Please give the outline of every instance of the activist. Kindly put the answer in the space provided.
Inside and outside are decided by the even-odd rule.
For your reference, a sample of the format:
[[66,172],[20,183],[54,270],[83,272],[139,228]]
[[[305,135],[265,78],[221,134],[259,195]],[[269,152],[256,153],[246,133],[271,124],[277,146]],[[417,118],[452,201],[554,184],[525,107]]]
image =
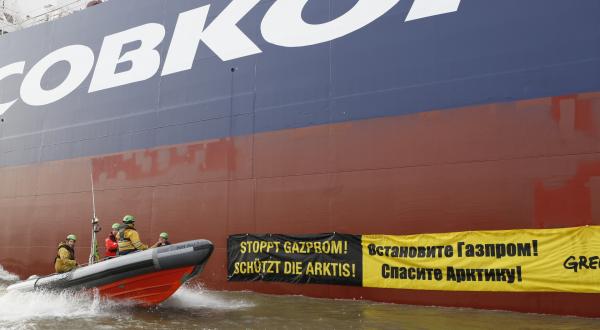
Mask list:
[[118,242],[116,236],[118,232],[120,226],[117,222],[112,225],[112,229],[109,235],[105,240],[105,246],[106,250],[105,255],[107,258],[111,258],[116,256],[118,251]]
[[169,236],[167,232],[162,232],[159,236],[159,240],[152,246],[149,248],[154,248],[170,245],[172,244],[168,241]]
[[65,273],[77,268],[77,263],[75,260],[75,253],[74,248],[76,240],[76,236],[73,234],[69,234],[64,242],[60,242],[58,246],[57,254],[55,258],[55,271],[58,273]]
[[137,231],[134,226],[135,217],[131,215],[126,215],[123,219],[124,224],[120,226],[117,234],[118,246],[118,251],[117,255],[120,256],[139,251],[148,249],[148,246],[142,243],[140,239]]

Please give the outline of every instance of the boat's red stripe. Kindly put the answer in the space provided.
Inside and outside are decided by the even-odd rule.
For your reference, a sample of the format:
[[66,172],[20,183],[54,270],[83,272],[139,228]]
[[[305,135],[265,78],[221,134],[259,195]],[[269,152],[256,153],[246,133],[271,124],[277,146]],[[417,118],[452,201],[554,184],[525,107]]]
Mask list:
[[193,266],[186,267],[168,270],[132,277],[99,287],[99,292],[101,296],[116,299],[124,299],[131,300],[150,305],[160,303],[168,298],[181,286],[183,277],[189,274],[193,271]]

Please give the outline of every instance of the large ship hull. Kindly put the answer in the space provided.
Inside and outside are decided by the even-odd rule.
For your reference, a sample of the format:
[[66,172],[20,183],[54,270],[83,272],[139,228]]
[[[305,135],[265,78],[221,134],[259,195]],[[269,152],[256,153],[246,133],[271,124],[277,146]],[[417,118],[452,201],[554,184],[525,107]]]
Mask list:
[[[490,7],[465,2],[457,12],[403,24],[408,7],[399,5],[373,24],[343,38],[307,48],[277,48],[258,42],[264,54],[223,62],[203,49],[190,72],[149,79],[130,87],[88,94],[87,86],[36,113],[36,108],[19,102],[5,114],[0,131],[3,150],[0,165],[0,265],[23,276],[50,271],[56,243],[73,231],[85,241],[91,209],[90,172],[93,176],[97,213],[105,224],[117,221],[125,214],[135,214],[142,240],[149,241],[165,230],[178,242],[201,236],[215,243],[215,251],[200,278],[208,288],[372,300],[400,303],[468,307],[589,316],[599,316],[597,294],[448,292],[359,288],[341,286],[227,282],[227,236],[239,233],[274,233],[297,234],[328,232],[393,235],[474,230],[569,227],[600,223],[600,143],[600,22],[595,18],[600,4],[533,1],[525,5],[515,1],[522,10],[516,13],[507,3]],[[92,25],[101,18],[113,17],[115,26],[98,28],[101,36],[163,16],[173,25],[175,14],[200,5],[185,1],[163,9],[163,1],[153,1],[139,8],[141,18],[134,23],[121,14],[118,2],[105,4],[52,24],[59,31],[86,20]],[[316,21],[327,7],[331,17],[355,1],[326,1],[308,8]],[[48,32],[41,26],[3,38],[4,45]],[[272,2],[260,2],[257,11],[263,14]],[[248,21],[239,26],[256,26],[253,10]],[[89,253],[85,246],[77,246],[78,257]],[[556,18],[562,17],[563,26],[554,27]],[[5,92],[17,90],[5,82]],[[537,20],[527,21],[534,12]]]

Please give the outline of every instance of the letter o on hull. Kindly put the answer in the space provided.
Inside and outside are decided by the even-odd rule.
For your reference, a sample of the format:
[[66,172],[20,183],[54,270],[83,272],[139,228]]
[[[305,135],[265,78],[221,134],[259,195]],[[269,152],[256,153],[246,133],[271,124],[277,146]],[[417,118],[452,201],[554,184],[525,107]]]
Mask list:
[[278,0],[271,7],[265,16],[261,24],[261,29],[264,39],[273,44],[285,47],[303,47],[330,41],[344,36],[358,30],[371,23],[386,13],[397,4],[400,0],[358,0],[354,7],[343,15],[329,22],[318,24],[310,24],[305,22],[302,17],[302,11],[308,0]]
[[[51,53],[38,62],[33,67],[25,77],[21,86],[20,92],[22,100],[28,105],[37,106],[46,105],[57,101],[63,98],[75,90],[88,76],[94,64],[94,53],[89,47],[82,45],[71,45],[57,50]],[[70,65],[70,70],[65,80],[56,87],[50,90],[46,90],[42,88],[41,83],[43,77],[47,70],[55,64],[66,60]]]

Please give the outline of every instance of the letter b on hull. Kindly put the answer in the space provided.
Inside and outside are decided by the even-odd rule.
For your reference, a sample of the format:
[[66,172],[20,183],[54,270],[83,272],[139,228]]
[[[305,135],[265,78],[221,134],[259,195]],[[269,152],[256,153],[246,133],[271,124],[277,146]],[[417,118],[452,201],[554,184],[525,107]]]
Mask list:
[[[164,38],[165,30],[161,24],[154,23],[150,23],[115,34],[105,37],[96,66],[90,87],[89,92],[93,92],[111,88],[145,80],[151,78],[157,71],[160,65],[160,55],[156,48]],[[139,48],[129,51],[121,55],[124,44],[141,41]],[[130,70],[116,73],[117,65],[126,62],[132,62]]]

